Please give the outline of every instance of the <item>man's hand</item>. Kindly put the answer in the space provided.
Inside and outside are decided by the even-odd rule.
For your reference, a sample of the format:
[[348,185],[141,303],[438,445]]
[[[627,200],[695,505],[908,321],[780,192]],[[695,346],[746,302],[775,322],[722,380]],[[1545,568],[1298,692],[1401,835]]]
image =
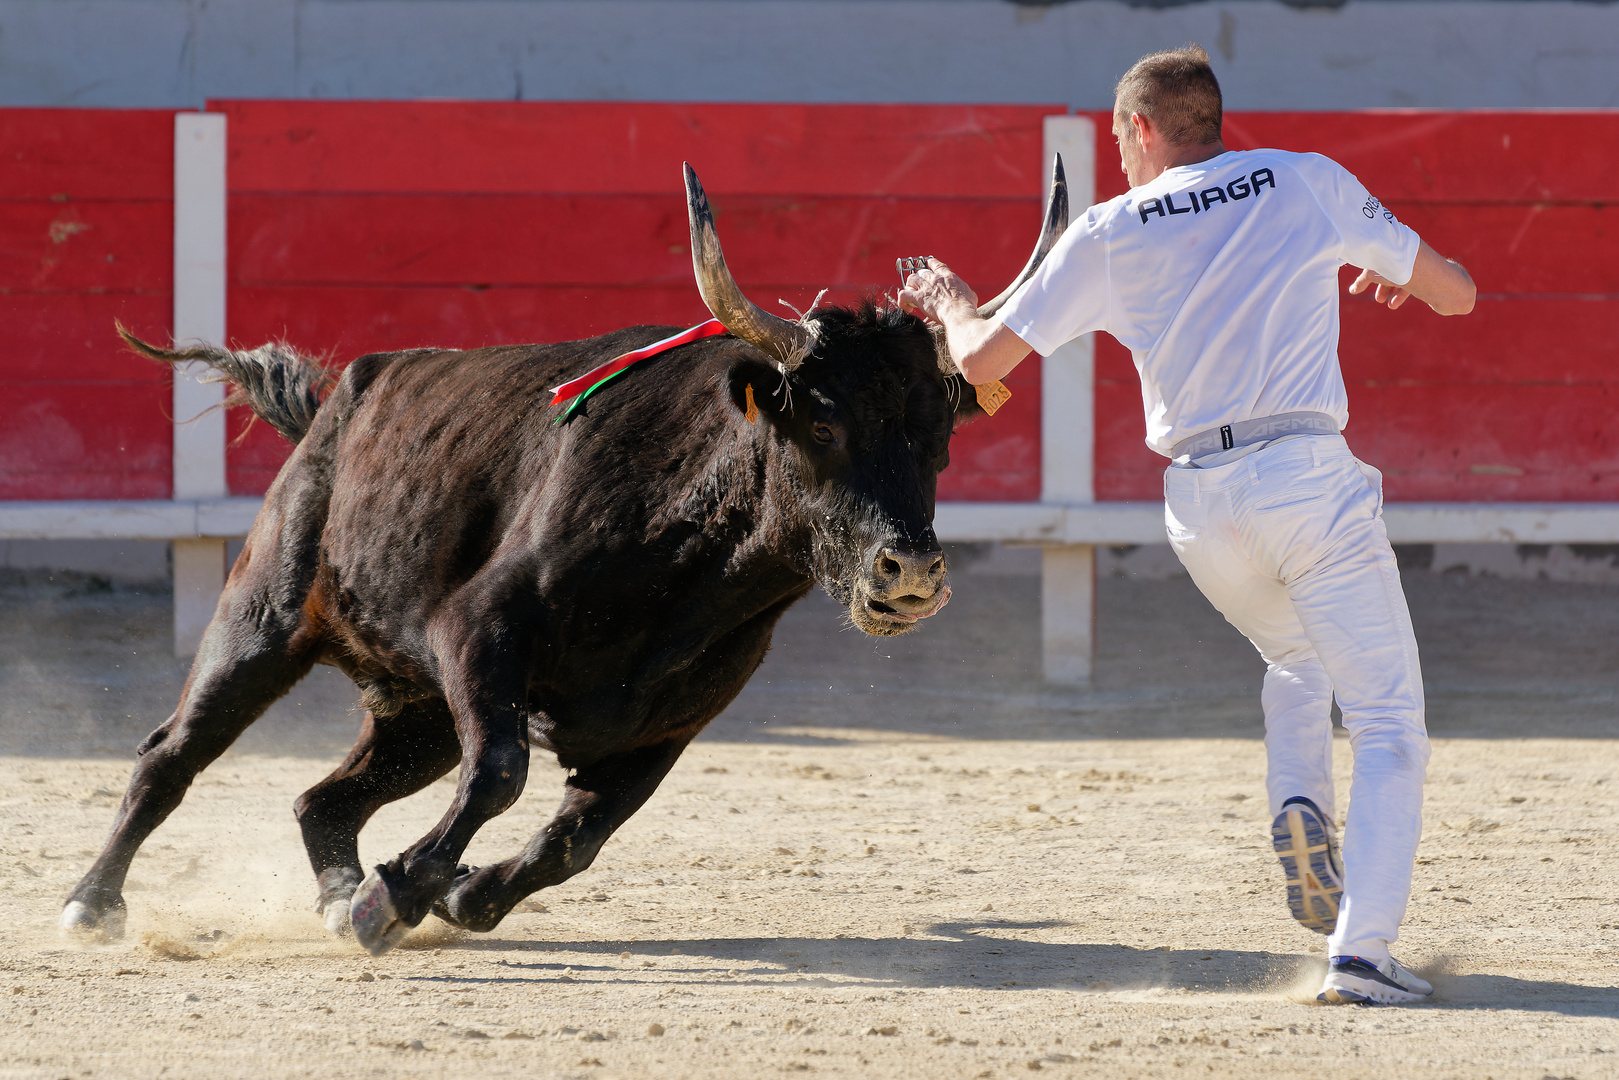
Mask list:
[[942,325],[946,323],[946,312],[951,311],[964,315],[962,308],[970,309],[971,315],[976,315],[978,303],[976,293],[940,259],[929,257],[927,269],[914,272],[908,277],[897,298],[902,309],[927,318]]
[[975,385],[997,381],[1007,374],[1030,352],[1030,347],[998,320],[979,317],[976,293],[940,260],[930,257],[927,268],[910,274],[897,298],[902,309],[932,320],[944,328],[950,356],[968,382]]
[[1459,263],[1442,257],[1426,243],[1421,242],[1410,280],[1403,285],[1397,285],[1371,270],[1363,270],[1347,291],[1358,296],[1370,286],[1375,286],[1374,301],[1397,310],[1410,295],[1425,302],[1439,315],[1467,314],[1472,310],[1476,297],[1476,288],[1469,274]]
[[1374,299],[1377,304],[1385,304],[1392,310],[1398,309],[1411,294],[1408,290],[1389,281],[1382,276],[1370,270],[1362,270],[1356,280],[1350,285],[1348,290],[1351,295],[1358,295],[1371,286],[1375,286]]

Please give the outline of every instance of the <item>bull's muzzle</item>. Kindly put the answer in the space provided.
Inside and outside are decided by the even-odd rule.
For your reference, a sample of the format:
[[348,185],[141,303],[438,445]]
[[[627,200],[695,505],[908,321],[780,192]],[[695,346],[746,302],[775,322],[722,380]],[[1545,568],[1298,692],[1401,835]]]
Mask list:
[[913,595],[924,599],[930,597],[942,583],[945,575],[946,560],[942,550],[935,548],[918,551],[906,551],[893,546],[883,546],[875,553],[870,563],[867,582],[870,595],[880,599],[901,598]]
[[950,590],[946,582],[946,558],[937,544],[914,548],[895,545],[879,545],[870,553],[865,578],[856,592],[854,619],[868,633],[890,633],[903,631],[919,620],[935,614],[949,600]]

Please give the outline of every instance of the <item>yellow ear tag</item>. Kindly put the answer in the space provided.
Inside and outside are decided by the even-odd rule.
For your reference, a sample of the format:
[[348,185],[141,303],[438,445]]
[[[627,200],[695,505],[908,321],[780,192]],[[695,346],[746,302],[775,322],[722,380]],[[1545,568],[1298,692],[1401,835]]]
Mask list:
[[753,389],[752,385],[747,383],[745,393],[745,401],[746,405],[745,414],[745,418],[750,425],[756,423],[759,415],[759,411],[755,402]]
[[993,416],[1012,396],[1010,390],[1002,383],[998,381],[976,385],[975,390],[977,402],[986,415]]

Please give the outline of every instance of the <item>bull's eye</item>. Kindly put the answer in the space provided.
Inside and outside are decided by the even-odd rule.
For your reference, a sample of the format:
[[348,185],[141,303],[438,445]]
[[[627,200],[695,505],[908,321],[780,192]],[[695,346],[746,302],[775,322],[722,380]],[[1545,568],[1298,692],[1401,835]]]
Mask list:
[[828,425],[823,423],[814,425],[812,433],[815,440],[823,445],[835,442],[835,434],[832,428]]

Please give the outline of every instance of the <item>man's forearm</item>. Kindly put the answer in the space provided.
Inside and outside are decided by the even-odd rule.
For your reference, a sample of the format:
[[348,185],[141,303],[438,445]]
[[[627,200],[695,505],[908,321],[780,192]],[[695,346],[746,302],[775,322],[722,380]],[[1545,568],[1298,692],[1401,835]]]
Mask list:
[[1393,310],[1400,308],[1409,297],[1416,297],[1441,316],[1462,315],[1472,312],[1476,299],[1476,287],[1471,277],[1458,261],[1443,258],[1426,242],[1421,241],[1411,274],[1406,282],[1398,285],[1369,269],[1364,269],[1348,289],[1350,294],[1357,295],[1373,287],[1375,301]]
[[1424,242],[1420,247],[1411,278],[1404,288],[1441,315],[1458,315],[1470,313],[1476,300],[1476,287],[1470,275],[1460,263],[1442,256]]
[[930,319],[944,328],[946,344],[955,365],[969,382],[976,385],[997,381],[1006,375],[1031,351],[1029,346],[997,320],[983,318],[978,313],[976,293],[940,260],[929,257],[929,268],[912,274],[897,298],[903,309]]
[[974,309],[953,307],[941,314],[951,358],[968,382],[975,385],[998,381],[1011,372],[1031,350],[1025,342],[998,320],[981,318]]
[[1443,315],[1457,315],[1471,313],[1476,300],[1476,286],[1470,275],[1460,263],[1453,259],[1445,259],[1446,264],[1452,269],[1447,288],[1441,297],[1428,301],[1431,308],[1437,313]]

